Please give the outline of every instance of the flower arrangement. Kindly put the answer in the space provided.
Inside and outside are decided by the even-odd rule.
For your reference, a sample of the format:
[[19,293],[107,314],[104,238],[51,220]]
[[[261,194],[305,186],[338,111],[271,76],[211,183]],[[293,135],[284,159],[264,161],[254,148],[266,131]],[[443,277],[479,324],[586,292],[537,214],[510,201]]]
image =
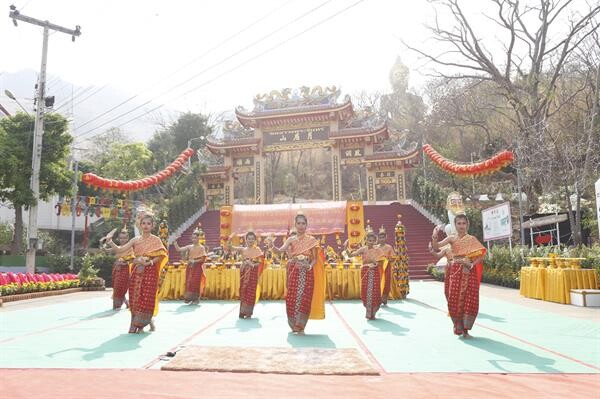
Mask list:
[[405,228],[401,221],[401,215],[397,215],[398,221],[395,227],[395,248],[396,258],[394,263],[392,272],[393,274],[393,278],[400,290],[401,297],[404,298],[408,295],[409,291],[408,259],[405,236]]
[[12,283],[0,286],[0,296],[6,296],[20,294],[56,290],[60,290],[70,288],[75,288],[79,286],[79,280],[66,280],[62,281],[40,282],[29,282],[20,284],[18,283]]

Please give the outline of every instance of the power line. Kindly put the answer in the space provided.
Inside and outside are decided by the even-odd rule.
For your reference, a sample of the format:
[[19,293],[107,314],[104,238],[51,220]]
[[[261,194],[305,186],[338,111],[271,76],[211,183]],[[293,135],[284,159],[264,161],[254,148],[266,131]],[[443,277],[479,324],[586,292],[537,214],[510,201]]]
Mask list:
[[[307,16],[334,0],[327,0],[322,3],[279,27],[239,50],[204,69],[198,73],[174,86],[162,92],[153,99],[151,99],[138,106],[111,119],[93,128],[86,131],[78,136],[76,137],[80,137],[104,126],[147,105],[156,99],[161,97],[186,84],[197,77],[220,65],[234,57],[242,53],[252,47],[258,44],[294,23]],[[76,130],[86,125],[107,113],[108,111],[76,127],[75,130]]]
[[[345,12],[350,9],[365,1],[366,0],[359,0],[354,3],[316,23],[310,26],[304,30],[280,42],[255,56],[250,58],[234,67],[229,69],[213,78],[210,79],[180,95],[172,99],[173,100],[177,99],[199,89],[240,68],[252,61],[280,47],[290,41],[296,38]],[[163,107],[166,104],[161,104],[125,122],[114,127],[118,128],[142,117]],[[74,138],[79,138],[102,126],[92,129],[91,129],[80,135]]]
[[79,89],[74,93],[71,96],[71,98],[69,98],[64,102],[56,107],[54,109],[55,112],[60,109],[70,104],[73,104],[74,100],[79,97],[91,90],[95,86],[91,85],[83,90]]
[[94,96],[107,87],[108,87],[108,84],[105,84],[105,85],[101,87],[97,90],[92,93],[88,96],[86,98],[82,99],[74,104],[72,105],[74,106],[78,105],[90,98]]
[[[168,75],[157,81],[152,85],[132,96],[97,116],[75,128],[78,129],[92,122],[130,102],[141,94],[153,88],[158,84],[160,85],[165,81],[178,73],[182,70],[206,56],[238,36],[286,6],[294,0],[289,0],[282,5],[273,9],[237,32],[217,44],[200,55]],[[146,103],[141,106],[147,105]]]

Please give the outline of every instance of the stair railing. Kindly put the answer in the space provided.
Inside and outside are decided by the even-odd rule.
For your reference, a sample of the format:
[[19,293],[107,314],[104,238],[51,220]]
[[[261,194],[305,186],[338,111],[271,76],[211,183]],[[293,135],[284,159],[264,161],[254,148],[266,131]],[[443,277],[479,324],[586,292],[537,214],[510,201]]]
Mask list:
[[420,213],[429,220],[435,225],[439,225],[446,224],[426,209],[419,203],[413,199],[408,199],[403,201],[403,202],[412,206]]
[[197,212],[192,215],[186,220],[175,230],[169,234],[168,240],[168,244],[171,245],[176,239],[180,237],[183,232],[189,228],[206,210],[206,207],[201,207]]

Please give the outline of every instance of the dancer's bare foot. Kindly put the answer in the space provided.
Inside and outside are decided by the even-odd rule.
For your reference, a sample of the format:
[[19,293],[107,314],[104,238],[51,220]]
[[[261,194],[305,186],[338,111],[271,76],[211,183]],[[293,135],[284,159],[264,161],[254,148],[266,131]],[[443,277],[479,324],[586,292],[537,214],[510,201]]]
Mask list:
[[469,331],[465,330],[462,335],[463,338],[472,338],[472,336],[467,332]]
[[150,331],[155,331],[156,329],[156,325],[155,327],[154,321],[150,321],[149,325],[150,327]]
[[126,308],[129,309],[129,302],[126,298],[125,302]]
[[191,304],[196,305],[200,304],[199,303],[199,299],[192,301]]

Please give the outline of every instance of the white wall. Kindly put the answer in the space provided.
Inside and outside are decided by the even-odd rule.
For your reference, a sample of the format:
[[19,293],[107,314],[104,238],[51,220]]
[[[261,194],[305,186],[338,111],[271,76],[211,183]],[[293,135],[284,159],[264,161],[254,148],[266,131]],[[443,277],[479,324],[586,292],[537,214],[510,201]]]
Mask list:
[[[47,202],[39,202],[38,207],[38,228],[45,230],[71,230],[71,225],[72,221],[71,216],[57,216],[55,206],[58,201],[58,196],[52,198]],[[15,217],[14,210],[11,203],[0,203],[0,222],[14,223]],[[75,217],[75,230],[79,231],[83,231],[85,218],[84,216]],[[23,218],[24,226],[27,226],[29,216],[27,210],[23,210]],[[100,218],[94,216],[88,218],[88,225]]]

